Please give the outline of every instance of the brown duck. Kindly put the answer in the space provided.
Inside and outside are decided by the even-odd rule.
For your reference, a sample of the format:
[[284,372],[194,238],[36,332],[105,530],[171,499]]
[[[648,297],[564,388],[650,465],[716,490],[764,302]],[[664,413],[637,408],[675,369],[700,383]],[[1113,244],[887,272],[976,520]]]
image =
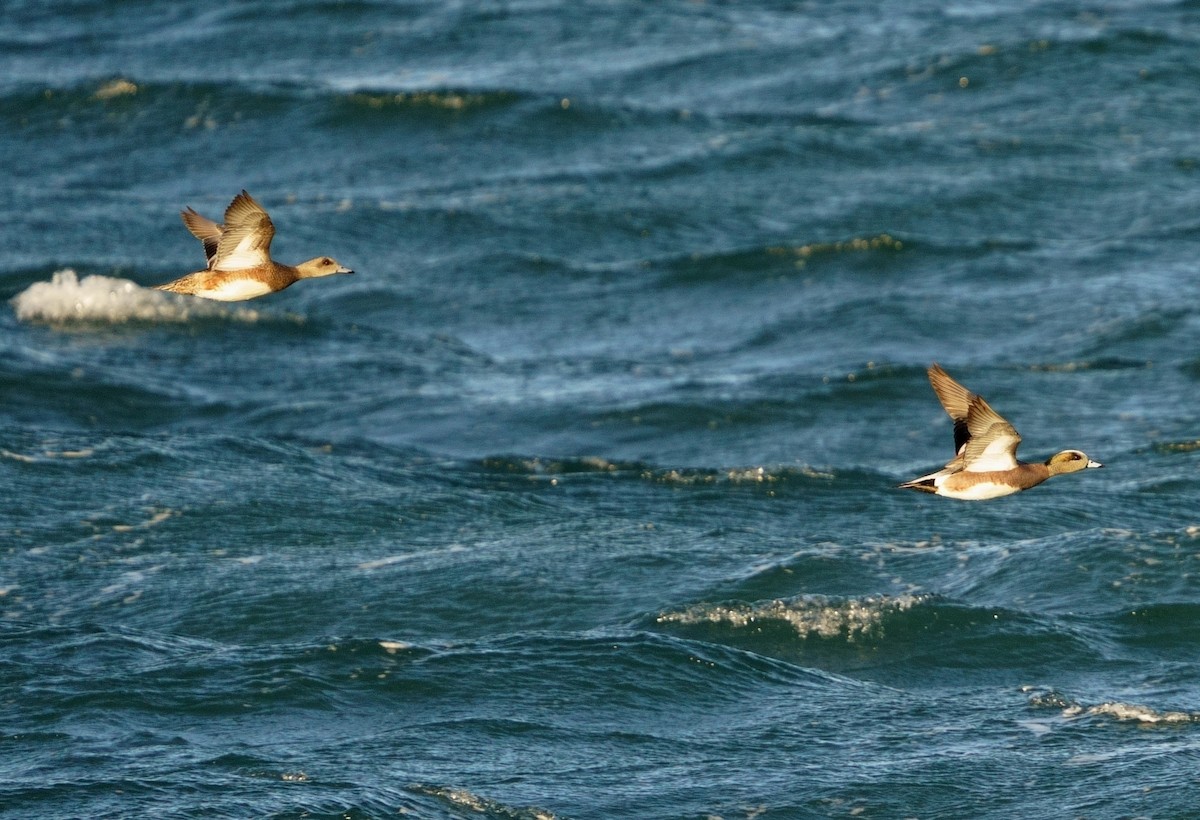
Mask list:
[[1027,463],[1016,460],[1016,450],[1022,439],[1013,426],[991,408],[985,400],[951,378],[938,364],[934,363],[926,372],[936,395],[954,424],[956,456],[939,471],[906,482],[898,486],[964,500],[983,500],[1011,494],[1031,488],[1053,476],[1104,466],[1077,450],[1066,450],[1056,453],[1043,463]]
[[270,244],[274,235],[274,226],[267,212],[244,190],[229,203],[224,215],[224,224],[218,224],[202,216],[189,207],[180,213],[184,223],[193,235],[203,243],[208,263],[207,269],[186,275],[171,282],[159,285],[156,289],[221,301],[242,301],[283,290],[298,280],[354,272],[329,257],[317,257],[295,266],[285,265],[271,259],[269,253]]

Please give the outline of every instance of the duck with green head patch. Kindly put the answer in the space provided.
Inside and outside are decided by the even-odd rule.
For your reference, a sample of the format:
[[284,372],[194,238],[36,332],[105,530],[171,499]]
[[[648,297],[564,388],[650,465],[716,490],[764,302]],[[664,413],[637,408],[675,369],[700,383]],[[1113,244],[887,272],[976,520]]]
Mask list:
[[1062,450],[1040,464],[1017,461],[1016,450],[1022,439],[1013,426],[989,406],[985,400],[951,378],[938,364],[934,363],[926,372],[935,393],[954,424],[956,456],[939,471],[903,483],[898,486],[964,500],[985,500],[1015,493],[1031,488],[1054,476],[1104,466],[1077,450]]

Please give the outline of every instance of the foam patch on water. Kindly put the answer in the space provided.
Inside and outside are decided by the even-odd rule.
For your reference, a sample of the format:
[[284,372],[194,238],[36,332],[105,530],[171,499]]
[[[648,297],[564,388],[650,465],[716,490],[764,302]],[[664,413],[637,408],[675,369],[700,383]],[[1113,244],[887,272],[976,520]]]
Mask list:
[[242,307],[232,308],[221,303],[144,288],[129,280],[90,274],[80,280],[73,269],[65,269],[54,273],[51,281],[34,283],[11,300],[18,320],[53,324],[90,323],[118,324],[127,322],[184,323],[197,318],[220,318],[251,322],[259,321],[259,311]]
[[744,604],[703,604],[694,606],[680,612],[665,613],[657,617],[657,623],[691,626],[703,624],[720,624],[738,628],[757,628],[769,622],[788,624],[802,637],[838,638],[845,637],[849,639],[876,632],[884,620],[895,613],[904,612],[927,600],[928,596],[918,595],[886,596],[881,595],[855,599],[831,599],[824,596],[805,596],[800,598]]
[[1200,713],[1175,710],[1159,710],[1144,705],[1112,701],[1091,705],[1080,703],[1053,690],[1044,691],[1033,687],[1025,687],[1025,692],[1030,693],[1030,704],[1035,707],[1060,709],[1063,718],[1074,719],[1089,717],[1106,717],[1122,722],[1136,723],[1146,725],[1174,725],[1200,723]]
[[832,473],[816,469],[806,466],[779,468],[755,467],[731,468],[717,472],[708,470],[686,469],[665,469],[653,471],[647,470],[642,473],[643,478],[661,483],[684,485],[728,483],[735,484],[771,484],[788,480],[797,477],[827,481],[836,478]]
[[406,788],[411,792],[435,798],[457,808],[463,808],[475,813],[489,816],[511,818],[515,820],[556,820],[557,816],[549,811],[534,807],[514,807],[478,795],[463,789],[413,783]]
[[1117,702],[1106,702],[1086,709],[1085,713],[1089,715],[1110,717],[1120,721],[1127,721],[1150,724],[1175,724],[1200,722],[1200,716],[1194,713],[1170,710],[1157,710],[1138,704],[1129,704]]
[[722,483],[739,484],[770,484],[792,480],[798,477],[805,479],[833,480],[836,476],[832,472],[818,470],[808,466],[773,468],[760,466],[728,468],[721,470],[702,468],[656,468],[640,462],[615,462],[599,457],[589,456],[567,459],[526,458],[511,456],[486,457],[481,463],[486,469],[517,474],[527,474],[534,478],[549,477],[550,483],[557,484],[557,477],[570,474],[607,474],[637,477],[646,481],[676,485],[710,485]]

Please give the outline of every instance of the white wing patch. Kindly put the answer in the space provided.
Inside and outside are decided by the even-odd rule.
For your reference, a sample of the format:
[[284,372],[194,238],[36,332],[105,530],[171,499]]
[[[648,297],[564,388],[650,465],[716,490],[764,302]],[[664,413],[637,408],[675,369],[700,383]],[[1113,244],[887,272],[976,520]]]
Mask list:
[[248,233],[243,236],[235,247],[226,253],[219,252],[213,266],[213,270],[232,271],[257,267],[270,261],[269,256],[260,245],[261,238],[256,234]]
[[[997,432],[981,451],[969,458],[963,469],[968,472],[987,472],[1009,470],[1017,467],[1018,463],[1015,457],[1015,450],[1021,438],[1006,432]],[[988,438],[987,434],[980,438]]]

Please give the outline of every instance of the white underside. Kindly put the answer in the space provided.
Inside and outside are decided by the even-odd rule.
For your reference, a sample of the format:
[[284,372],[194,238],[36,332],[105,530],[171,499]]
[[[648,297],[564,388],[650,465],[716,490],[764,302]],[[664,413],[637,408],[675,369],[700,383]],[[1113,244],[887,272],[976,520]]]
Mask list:
[[264,283],[253,279],[238,279],[227,282],[216,288],[197,291],[194,295],[208,299],[220,301],[241,301],[256,298],[272,292],[270,287]]
[[977,483],[964,490],[950,490],[943,485],[950,476],[945,476],[933,479],[939,495],[962,500],[985,500],[1003,496],[1018,492],[1020,488],[1012,485],[987,482]]

